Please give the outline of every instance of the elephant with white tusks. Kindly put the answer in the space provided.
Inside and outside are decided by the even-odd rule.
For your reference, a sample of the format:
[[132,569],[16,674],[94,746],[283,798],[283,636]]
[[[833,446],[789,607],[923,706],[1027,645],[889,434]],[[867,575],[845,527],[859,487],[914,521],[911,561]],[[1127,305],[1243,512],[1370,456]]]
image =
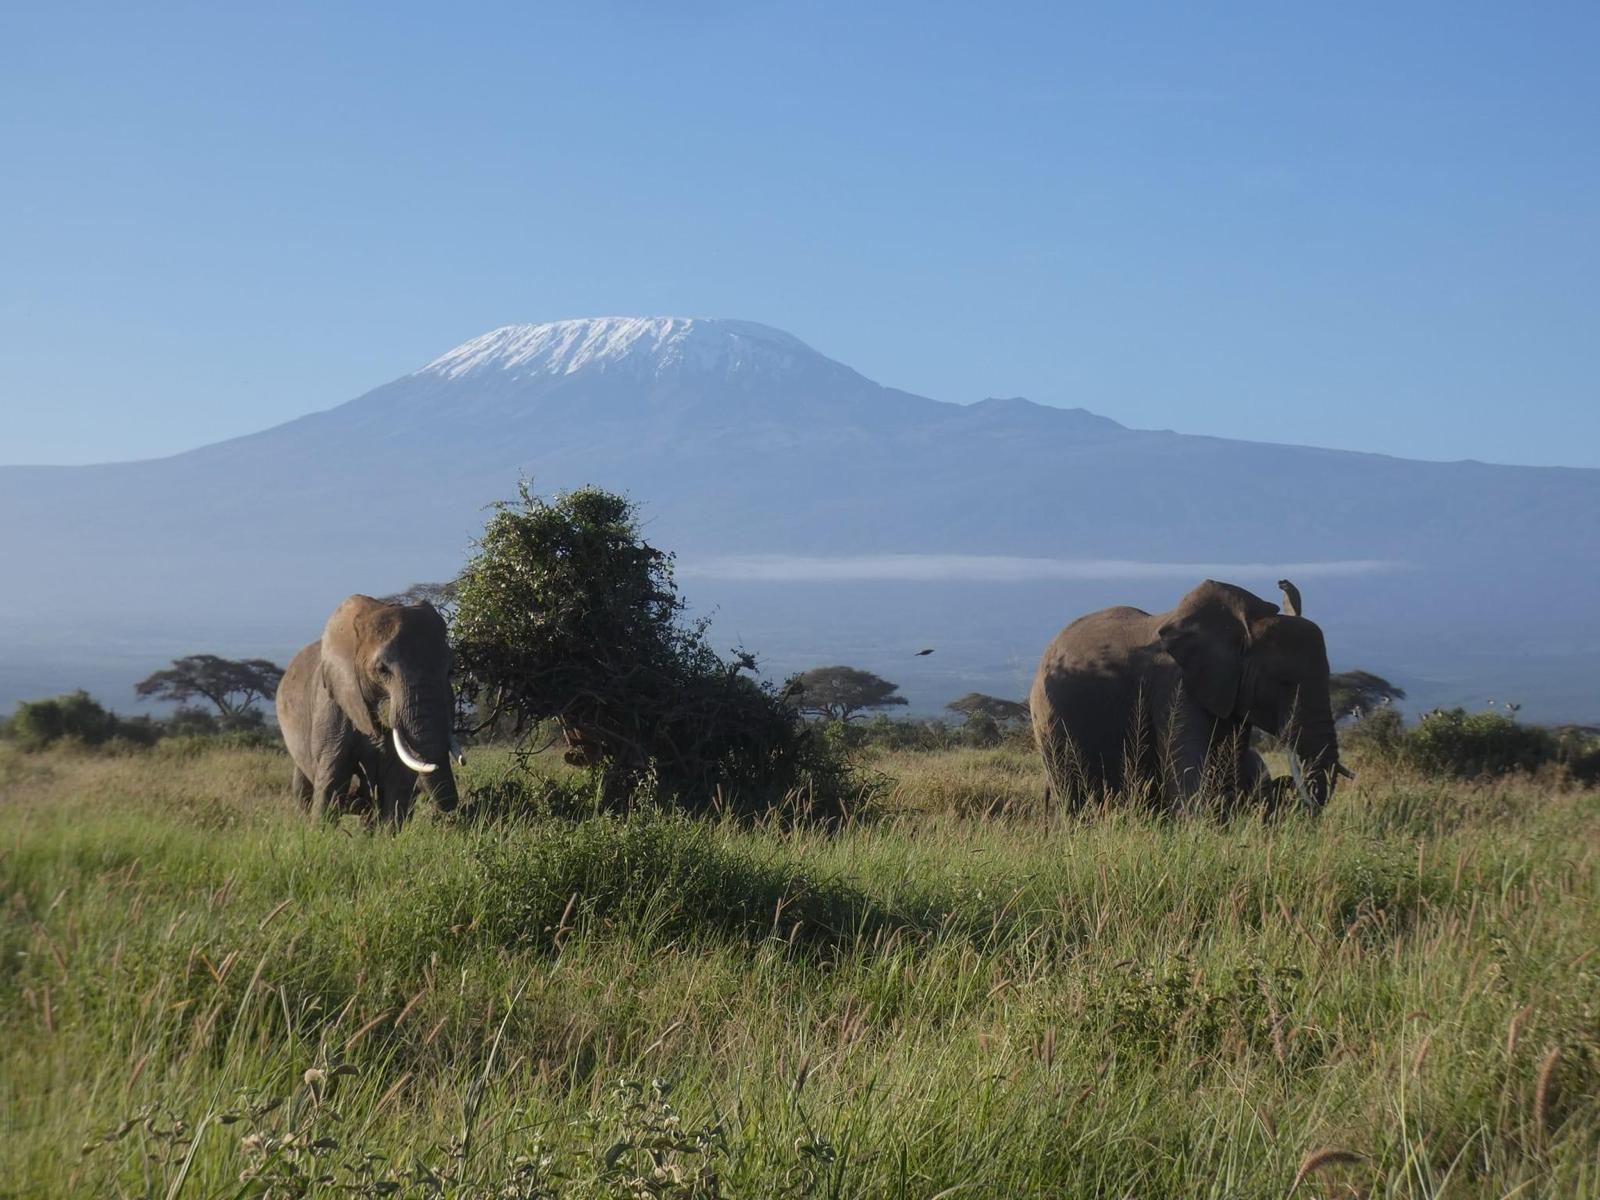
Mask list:
[[1329,666],[1321,628],[1301,615],[1300,591],[1283,579],[1283,610],[1236,585],[1207,580],[1192,590],[1170,611],[1154,615],[1132,607],[1113,607],[1081,617],[1061,631],[1043,653],[1029,700],[1037,744],[1046,763],[1047,789],[1069,808],[1116,793],[1140,796],[1171,812],[1187,806],[1199,795],[1226,802],[1262,794],[1270,805],[1280,790],[1249,743],[1256,727],[1279,737],[1288,750],[1294,790],[1307,810],[1320,811],[1342,773],[1329,694]]
[[279,724],[294,765],[293,792],[303,807],[329,819],[336,819],[353,779],[358,796],[375,802],[379,817],[391,830],[398,830],[410,813],[417,779],[440,811],[454,810],[458,798],[450,760],[463,761],[454,734],[455,703],[449,680],[451,659],[444,619],[430,604],[398,605],[355,594],[340,604],[326,623],[321,639],[299,650],[287,668],[275,697]]

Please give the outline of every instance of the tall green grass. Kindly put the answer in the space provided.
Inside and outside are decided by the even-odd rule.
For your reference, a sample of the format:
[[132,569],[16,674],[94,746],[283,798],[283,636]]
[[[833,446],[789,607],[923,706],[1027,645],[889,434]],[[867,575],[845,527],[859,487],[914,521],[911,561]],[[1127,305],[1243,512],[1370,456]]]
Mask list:
[[[1028,755],[1004,750],[885,755],[877,765],[894,779],[887,810],[839,829],[706,823],[653,813],[456,826],[419,818],[397,838],[315,826],[294,811],[278,754],[190,748],[122,756],[0,753],[0,1194],[221,1197],[240,1195],[655,1196],[1273,1196],[1595,1196],[1600,1185],[1600,797],[1517,780],[1478,785],[1366,773],[1316,821],[1163,822],[1116,813],[1073,822],[1039,810],[1042,779]],[[505,765],[488,756],[464,784],[489,783]]]

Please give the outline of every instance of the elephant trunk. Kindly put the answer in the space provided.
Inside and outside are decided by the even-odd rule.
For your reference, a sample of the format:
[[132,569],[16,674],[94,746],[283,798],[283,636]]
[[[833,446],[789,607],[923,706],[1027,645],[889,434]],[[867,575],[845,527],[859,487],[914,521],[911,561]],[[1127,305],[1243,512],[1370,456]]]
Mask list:
[[458,795],[451,765],[457,748],[453,730],[453,704],[447,692],[445,698],[437,703],[420,704],[408,697],[401,697],[402,702],[393,705],[394,721],[392,736],[396,752],[407,767],[416,772],[425,791],[440,811],[449,812],[457,806]]
[[423,786],[429,797],[439,811],[447,813],[454,810],[458,803],[458,793],[451,766],[446,761],[435,773],[422,777]]
[[1320,811],[1332,795],[1340,769],[1337,741],[1333,720],[1329,717],[1301,727],[1289,741],[1290,761],[1303,802],[1314,811]]

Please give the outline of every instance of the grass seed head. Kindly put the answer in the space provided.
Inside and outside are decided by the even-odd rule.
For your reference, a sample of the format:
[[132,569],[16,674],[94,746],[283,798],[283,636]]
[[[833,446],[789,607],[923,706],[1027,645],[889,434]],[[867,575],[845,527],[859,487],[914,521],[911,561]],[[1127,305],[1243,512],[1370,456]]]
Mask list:
[[1308,1154],[1303,1160],[1291,1184],[1289,1191],[1291,1195],[1309,1176],[1328,1167],[1341,1164],[1350,1165],[1357,1165],[1365,1161],[1363,1156],[1352,1151],[1338,1148],[1327,1148]]

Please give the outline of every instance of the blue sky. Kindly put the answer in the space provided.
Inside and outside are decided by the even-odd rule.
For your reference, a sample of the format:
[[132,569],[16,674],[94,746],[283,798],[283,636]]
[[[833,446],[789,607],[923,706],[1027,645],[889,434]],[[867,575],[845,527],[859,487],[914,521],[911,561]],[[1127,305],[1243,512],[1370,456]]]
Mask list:
[[12,2],[0,20],[0,462],[82,462],[170,453],[342,402],[497,324],[603,314],[722,315],[769,322],[884,383],[952,401],[1007,394],[1094,409],[1132,425],[1442,458],[1600,466],[1600,5],[1587,4],[1095,5],[733,3],[105,5]]

